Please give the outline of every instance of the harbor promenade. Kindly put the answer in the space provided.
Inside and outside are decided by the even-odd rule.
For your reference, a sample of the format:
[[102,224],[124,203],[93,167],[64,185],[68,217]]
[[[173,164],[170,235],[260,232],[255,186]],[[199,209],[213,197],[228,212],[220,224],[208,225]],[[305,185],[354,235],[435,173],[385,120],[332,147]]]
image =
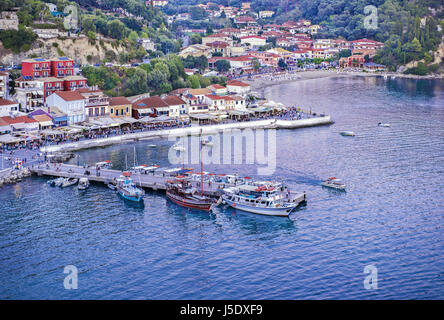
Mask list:
[[200,134],[201,127],[203,135],[215,134],[224,130],[243,129],[292,129],[315,126],[332,124],[331,116],[323,116],[310,118],[294,120],[271,119],[252,121],[228,123],[222,124],[199,126],[198,125],[189,127],[161,130],[140,132],[110,137],[91,140],[86,140],[75,142],[41,147],[40,150],[43,153],[50,153],[72,151],[97,147],[101,147],[130,141],[134,141],[148,139],[163,138],[171,136],[181,136],[196,135]]

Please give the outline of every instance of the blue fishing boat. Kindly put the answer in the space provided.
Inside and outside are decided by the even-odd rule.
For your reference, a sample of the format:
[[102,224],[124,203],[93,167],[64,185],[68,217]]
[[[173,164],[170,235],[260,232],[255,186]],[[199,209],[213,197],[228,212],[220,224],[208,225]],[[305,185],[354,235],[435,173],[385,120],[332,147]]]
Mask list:
[[117,190],[118,194],[125,199],[136,202],[139,202],[143,200],[143,197],[145,193],[142,189],[138,188],[132,181],[131,176],[131,172],[123,172],[123,175],[118,179]]

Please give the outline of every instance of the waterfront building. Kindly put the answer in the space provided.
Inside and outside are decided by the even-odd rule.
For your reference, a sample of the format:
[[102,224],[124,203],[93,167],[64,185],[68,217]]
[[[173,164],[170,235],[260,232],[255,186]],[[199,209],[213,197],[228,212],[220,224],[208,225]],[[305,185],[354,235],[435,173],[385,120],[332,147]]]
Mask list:
[[177,96],[173,95],[166,97],[162,99],[169,107],[169,117],[173,117],[176,118],[185,116],[188,112],[188,108],[187,104],[184,100]]
[[84,99],[85,115],[87,120],[96,118],[101,117],[110,116],[109,105],[109,97],[105,95],[102,91],[97,88],[85,88],[74,91],[79,93]]
[[211,94],[205,96],[205,102],[209,107],[209,111],[225,111],[234,110],[235,108],[235,99],[229,96],[220,96]]
[[110,98],[109,105],[109,114],[111,118],[118,117],[131,117],[132,115],[132,107],[131,102],[125,97],[122,96],[118,97],[114,97]]
[[153,96],[135,101],[132,105],[132,114],[135,119],[138,119],[149,116],[150,117],[156,117],[164,115],[169,116],[169,105],[158,96]]
[[78,91],[58,91],[48,96],[46,101],[46,105],[52,109],[54,107],[58,108],[68,116],[68,125],[77,123],[84,122],[86,117],[85,114],[85,97],[81,95]]
[[2,98],[0,98],[0,116],[9,116],[14,113],[17,113],[19,110],[19,104],[16,102]]
[[227,88],[219,84],[213,84],[207,87],[207,88],[211,90],[212,94],[218,95],[220,96],[229,94],[228,93]]
[[27,112],[34,110],[44,105],[44,82],[40,80],[34,80],[30,77],[22,77],[17,78],[15,82],[16,83],[15,90],[16,91],[15,98],[19,104],[22,111]]
[[0,118],[2,123],[6,123],[6,125],[10,127],[10,131],[16,132],[23,131],[30,131],[39,130],[39,124],[38,122],[27,115],[22,115],[24,116],[5,116]]
[[250,85],[246,83],[236,80],[229,80],[227,83],[227,89],[229,93],[233,93],[243,95],[245,95],[249,93],[251,89]]

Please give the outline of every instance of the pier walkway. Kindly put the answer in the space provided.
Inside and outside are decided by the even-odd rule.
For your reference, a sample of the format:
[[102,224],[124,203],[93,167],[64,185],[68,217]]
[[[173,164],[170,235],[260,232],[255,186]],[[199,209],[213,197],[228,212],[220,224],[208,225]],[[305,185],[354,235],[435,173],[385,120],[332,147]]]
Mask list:
[[[87,178],[91,181],[99,182],[107,184],[113,180],[119,178],[123,172],[118,170],[108,169],[103,169],[98,170],[94,167],[85,168],[81,166],[66,164],[49,164],[49,163],[30,167],[31,172],[40,176],[56,177],[75,178],[79,179],[83,177]],[[150,189],[154,191],[166,191],[166,181],[174,178],[173,176],[164,174],[161,172],[156,172],[145,174],[137,172],[132,172],[132,181],[139,187]],[[222,188],[233,186],[235,184],[224,184],[213,182],[204,181],[204,194],[214,197],[218,197]],[[290,201],[299,203],[305,201],[306,198],[305,193],[300,193],[288,190],[288,198]],[[191,181],[191,184],[198,188],[200,184],[200,180],[198,181]],[[88,175],[84,173],[87,169],[90,174]]]

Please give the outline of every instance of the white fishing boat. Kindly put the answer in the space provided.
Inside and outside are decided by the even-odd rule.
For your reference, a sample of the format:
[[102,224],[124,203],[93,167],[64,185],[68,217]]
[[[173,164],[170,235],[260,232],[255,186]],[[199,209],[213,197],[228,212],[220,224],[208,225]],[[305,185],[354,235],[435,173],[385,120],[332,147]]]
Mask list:
[[390,127],[390,124],[388,123],[383,123],[379,122],[378,125],[378,126],[383,127]]
[[283,194],[277,189],[273,187],[249,185],[248,183],[240,186],[227,188],[223,189],[224,194],[222,195],[223,203],[227,204],[233,208],[239,210],[263,215],[276,216],[289,216],[290,214],[300,203],[296,202],[286,201]]
[[322,186],[336,189],[341,190],[345,190],[346,185],[345,184],[342,180],[335,177],[331,177],[327,179],[322,181]]
[[117,191],[119,195],[125,199],[136,202],[140,202],[143,201],[143,197],[145,193],[143,189],[138,188],[132,181],[131,176],[131,172],[123,172],[123,174],[118,181],[122,181],[123,182],[117,183]]
[[61,185],[59,186],[63,188],[64,188],[77,184],[78,180],[79,179],[73,178],[65,178]]
[[88,179],[86,178],[80,178],[78,184],[78,189],[81,190],[86,190],[88,188],[90,184]]
[[343,136],[355,136],[355,133],[352,131],[343,131],[339,133]]

